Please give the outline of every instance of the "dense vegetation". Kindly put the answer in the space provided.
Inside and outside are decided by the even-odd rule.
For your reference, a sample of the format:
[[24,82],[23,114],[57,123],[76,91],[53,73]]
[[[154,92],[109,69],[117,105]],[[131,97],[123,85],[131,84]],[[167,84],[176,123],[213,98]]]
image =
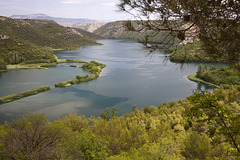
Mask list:
[[222,58],[214,58],[210,56],[207,56],[203,50],[202,50],[201,46],[201,42],[200,41],[196,41],[192,43],[188,43],[188,44],[184,46],[182,45],[178,46],[177,50],[175,50],[175,47],[173,47],[170,49],[172,52],[169,57],[170,57],[170,60],[174,62],[210,62],[216,62],[225,63],[228,61]]
[[35,20],[27,19],[23,20],[17,19],[13,19],[5,17],[0,17],[0,60],[1,62],[0,69],[6,69],[6,64],[16,64],[24,62],[25,63],[44,63],[55,62],[56,60],[52,53],[52,49],[69,49],[80,48],[84,45],[95,45],[98,43],[92,38],[96,38],[97,36],[82,30],[63,27],[59,25],[53,21],[47,20]]
[[209,70],[207,66],[204,66],[200,64],[198,69],[196,77],[208,82],[218,85],[223,85],[224,88],[228,88],[232,85],[240,85],[240,64],[235,64],[231,66],[216,68],[211,66]]
[[116,107],[112,107],[112,118],[110,115],[110,109],[106,108],[105,112],[98,118],[88,118],[74,114],[67,115],[53,122],[49,122],[44,115],[34,114],[26,115],[15,121],[0,126],[0,157],[3,159],[117,159],[172,159],[238,159],[240,155],[239,149],[240,139],[240,125],[239,121],[240,117],[240,88],[233,87],[228,90],[218,89],[211,93],[210,92],[196,93],[187,99],[161,104],[157,107],[153,106],[143,108],[142,110],[138,110],[135,104],[132,108],[132,112],[117,118],[117,111]]

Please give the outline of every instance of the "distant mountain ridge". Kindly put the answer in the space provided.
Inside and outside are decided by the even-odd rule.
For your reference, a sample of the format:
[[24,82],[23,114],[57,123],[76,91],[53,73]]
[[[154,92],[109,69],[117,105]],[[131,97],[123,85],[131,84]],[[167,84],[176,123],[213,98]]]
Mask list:
[[14,15],[10,16],[10,18],[17,19],[45,19],[52,20],[60,24],[71,24],[82,23],[97,22],[96,20],[93,20],[81,18],[69,18],[53,17],[49,16],[45,14],[28,14],[24,15]]

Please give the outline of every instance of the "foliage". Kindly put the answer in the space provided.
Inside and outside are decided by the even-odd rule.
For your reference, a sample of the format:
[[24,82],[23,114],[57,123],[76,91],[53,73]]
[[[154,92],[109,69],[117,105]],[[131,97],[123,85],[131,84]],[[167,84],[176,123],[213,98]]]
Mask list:
[[192,81],[199,83],[201,83],[206,84],[215,88],[219,88],[219,86],[215,84],[205,81],[199,78],[198,78],[196,74],[192,75],[188,75],[187,78]]
[[2,70],[7,69],[7,64],[4,60],[0,59],[0,69],[4,69]]
[[211,151],[211,146],[210,141],[208,136],[204,134],[203,135],[199,134],[198,133],[193,131],[187,134],[184,140],[184,146],[185,148],[183,152],[182,151],[183,156],[187,158],[188,159],[208,159],[209,152]]
[[65,61],[61,62],[64,63],[86,63],[89,62],[84,60],[70,59],[66,59],[66,61],[65,59],[61,59],[61,60],[65,60]]
[[93,74],[99,74],[102,70],[105,66],[106,68],[106,65],[104,64],[98,63],[100,62],[91,61],[88,63],[86,63],[82,65],[82,69],[84,69],[91,72]]
[[202,48],[202,45],[200,41],[194,41],[193,43],[189,43],[184,46],[182,45],[177,48],[177,50],[174,49],[174,47],[170,48],[171,49],[170,60],[174,62],[208,62],[206,63],[213,62],[218,62],[225,63],[229,62],[225,59],[218,57],[213,57],[206,55],[206,54]]
[[[110,108],[108,107],[106,107],[103,113],[100,114],[100,118],[102,118],[102,119],[107,121],[110,120]],[[112,118],[117,118],[118,117],[117,108],[116,107],[112,107]]]
[[234,149],[236,155],[240,156],[240,151],[239,147],[240,141],[240,127],[239,123],[240,113],[240,105],[239,107],[240,101],[239,99],[240,95],[240,90],[237,88],[232,87],[232,88],[228,90],[218,89],[214,90],[213,94],[207,92],[195,93],[194,96],[191,96],[187,99],[194,105],[187,113],[189,117],[196,117],[195,121],[207,122],[209,127],[208,129],[208,133],[211,138],[215,138],[214,136],[220,134],[224,135],[224,138],[229,141]]
[[108,155],[106,152],[107,145],[108,143],[102,139],[101,138],[97,138],[93,133],[89,132],[89,126],[95,121],[91,119],[88,119],[84,116],[78,116],[75,114],[70,114],[68,115],[63,117],[57,121],[53,122],[58,125],[62,125],[66,127],[68,131],[69,130],[75,133],[74,144],[75,150],[71,151],[76,159],[85,159],[87,160],[92,159],[96,159],[100,160],[101,159],[105,159]]
[[114,107],[112,109],[112,118],[114,118],[118,117],[117,109],[118,108]]
[[0,158],[5,159],[11,159],[11,156],[17,159],[114,159],[118,160],[131,159],[167,159],[165,160],[180,159],[238,159],[240,155],[238,149],[240,142],[240,120],[240,88],[232,87],[227,90],[221,89],[215,89],[213,93],[207,92],[196,93],[186,99],[175,102],[170,102],[161,104],[157,107],[151,106],[138,110],[136,105],[133,106],[133,112],[124,115],[120,117],[116,117],[116,107],[112,108],[113,115],[110,118],[110,108],[104,109],[105,116],[101,115],[101,118],[88,118],[74,114],[70,114],[51,122],[47,121],[45,116],[36,114],[27,115],[11,123],[6,123],[0,127]]
[[77,146],[79,150],[83,153],[83,157],[82,155],[81,159],[88,160],[103,160],[107,158],[108,156],[108,155],[106,151],[107,147],[107,141],[100,139],[102,138],[97,138],[96,136],[91,133],[83,132],[82,134],[77,137],[78,138],[77,142]]
[[110,112],[110,108],[109,107],[105,108],[105,109],[103,113],[101,113],[100,117],[103,119],[108,121],[110,118],[110,114],[109,116]]
[[64,153],[64,147],[60,145],[64,145],[65,138],[67,134],[64,129],[59,126],[54,125],[47,121],[46,117],[42,115],[34,115],[30,114],[23,117],[9,124],[5,124],[4,126],[7,133],[4,140],[4,146],[2,151],[4,156],[1,158],[8,159],[60,159],[68,157]]
[[31,43],[25,40],[19,41],[21,40],[17,40],[10,38],[9,39],[5,39],[0,41],[0,58],[4,60],[7,64],[18,64],[23,62],[28,63],[48,63],[55,62],[56,60],[52,53],[50,48],[46,47],[41,47]]
[[[240,10],[239,7],[240,3],[239,1],[231,0],[226,1],[224,0],[195,0],[193,1],[183,0],[121,0],[119,4],[119,9],[130,14],[139,19],[137,27],[135,27],[132,21],[127,24],[129,30],[140,32],[146,30],[151,30],[160,33],[169,32],[162,41],[162,44],[167,48],[170,44],[174,44],[175,38],[177,38],[184,44],[191,42],[198,38],[201,42],[201,47],[206,55],[213,58],[219,58],[223,59],[229,63],[235,63],[239,62],[239,52],[240,48],[239,44],[240,40],[239,15]],[[146,40],[145,45],[151,49],[164,48],[163,46],[151,45]],[[145,37],[158,36],[158,34],[153,35],[148,35]],[[173,38],[168,39],[169,36]]]
[[240,85],[240,75],[239,64],[233,64],[235,65],[225,67],[215,68],[210,68],[210,70],[207,69],[207,67],[204,67],[199,65],[199,68],[197,73],[197,77],[205,81],[218,85],[223,85],[224,88],[230,88],[231,85]]

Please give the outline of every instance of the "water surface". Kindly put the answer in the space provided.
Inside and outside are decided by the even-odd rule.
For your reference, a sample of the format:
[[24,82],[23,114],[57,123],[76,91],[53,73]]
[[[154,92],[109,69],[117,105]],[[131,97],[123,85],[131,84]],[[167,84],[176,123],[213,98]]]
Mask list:
[[[139,109],[152,105],[158,106],[160,103],[179,100],[191,95],[193,90],[200,88],[210,90],[213,89],[206,85],[193,82],[187,79],[187,75],[195,74],[199,65],[195,63],[186,64],[182,66],[178,64],[169,62],[164,62],[165,56],[160,53],[156,53],[152,56],[146,57],[146,52],[141,44],[132,41],[120,40],[101,40],[100,43],[105,44],[98,46],[87,46],[80,50],[62,51],[56,52],[57,57],[65,59],[78,59],[90,61],[93,60],[107,65],[98,79],[88,82],[77,84],[64,88],[53,88],[49,91],[8,103],[0,105],[0,122],[17,118],[23,114],[28,113],[45,113],[50,121],[69,113],[85,114],[87,117],[94,116],[98,116],[103,112],[105,107],[112,107],[116,106],[118,110],[118,114],[121,115],[131,111],[132,105],[136,104]],[[47,70],[28,70],[0,72],[0,96],[20,92],[43,85],[49,85],[54,86],[55,83],[72,79],[77,75],[84,75],[88,73],[78,68],[66,67],[60,67],[59,65],[51,67]]]

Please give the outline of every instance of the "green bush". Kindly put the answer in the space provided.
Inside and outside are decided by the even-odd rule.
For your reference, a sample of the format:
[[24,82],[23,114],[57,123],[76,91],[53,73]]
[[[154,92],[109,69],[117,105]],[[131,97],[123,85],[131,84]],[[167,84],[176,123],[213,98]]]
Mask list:
[[7,69],[7,64],[4,60],[0,59],[0,69]]
[[82,69],[84,69],[91,72],[92,73],[100,73],[103,68],[107,66],[104,64],[99,63],[94,61],[91,61],[91,62],[83,64]]
[[82,76],[77,75],[76,78],[77,79],[79,80],[88,78],[88,75]]
[[65,87],[71,85],[69,82],[70,81],[66,81],[62,82],[55,84],[55,87]]

